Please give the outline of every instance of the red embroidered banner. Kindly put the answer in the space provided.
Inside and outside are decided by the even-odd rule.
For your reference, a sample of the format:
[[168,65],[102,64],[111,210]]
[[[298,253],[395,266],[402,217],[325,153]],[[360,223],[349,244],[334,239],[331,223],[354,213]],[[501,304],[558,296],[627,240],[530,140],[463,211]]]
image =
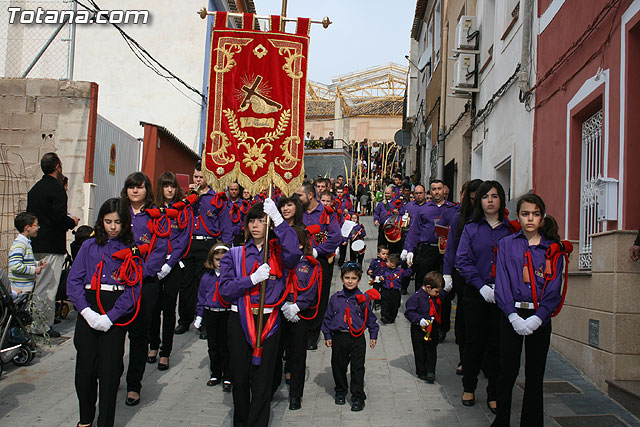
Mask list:
[[304,175],[303,161],[306,78],[310,20],[305,18],[298,18],[296,35],[280,32],[281,16],[271,16],[271,32],[254,30],[254,14],[244,14],[242,29],[227,29],[227,13],[216,12],[212,38],[207,120],[207,135],[203,160],[203,173],[212,187],[219,191],[235,180],[253,194],[257,194],[273,183],[290,195],[301,185]]

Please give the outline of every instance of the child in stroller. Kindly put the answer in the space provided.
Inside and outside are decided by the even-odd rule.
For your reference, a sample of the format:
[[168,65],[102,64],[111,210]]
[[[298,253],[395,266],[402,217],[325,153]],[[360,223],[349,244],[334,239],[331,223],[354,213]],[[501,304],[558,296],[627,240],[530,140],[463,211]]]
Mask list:
[[10,361],[19,366],[23,366],[29,364],[35,355],[36,347],[31,335],[26,327],[32,323],[32,317],[28,309],[30,293],[25,293],[13,296],[9,283],[7,274],[4,270],[0,270],[0,374],[3,369],[3,365]]
[[72,232],[76,237],[70,245],[71,254],[66,255],[56,296],[56,305],[55,320],[58,324],[60,320],[66,318],[70,311],[71,305],[67,298],[66,289],[66,281],[72,264],[83,243],[93,235],[93,228],[86,225],[82,225]]

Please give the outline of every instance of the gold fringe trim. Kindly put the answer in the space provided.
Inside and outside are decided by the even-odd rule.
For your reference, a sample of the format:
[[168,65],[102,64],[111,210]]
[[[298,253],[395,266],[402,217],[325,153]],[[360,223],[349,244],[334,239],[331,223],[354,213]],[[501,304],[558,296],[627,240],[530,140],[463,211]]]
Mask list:
[[217,192],[223,191],[232,183],[237,181],[239,185],[246,189],[254,196],[258,194],[263,190],[267,190],[270,184],[277,186],[285,195],[290,196],[301,186],[304,180],[305,169],[303,161],[300,173],[288,183],[278,174],[275,171],[273,162],[269,164],[269,169],[266,175],[255,181],[241,171],[240,162],[236,161],[233,169],[229,172],[220,178],[207,168],[205,160],[202,164],[202,169],[203,175],[207,183]]

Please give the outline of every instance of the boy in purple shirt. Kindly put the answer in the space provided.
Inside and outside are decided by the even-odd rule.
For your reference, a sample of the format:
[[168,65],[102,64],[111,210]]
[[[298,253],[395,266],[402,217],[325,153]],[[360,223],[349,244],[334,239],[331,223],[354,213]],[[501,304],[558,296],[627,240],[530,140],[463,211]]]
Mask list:
[[[379,292],[381,287],[383,269],[386,267],[386,262],[388,258],[389,254],[389,250],[387,245],[378,245],[377,250],[377,258],[371,261],[370,265],[367,272],[370,278],[369,284],[375,289]],[[376,302],[374,302],[373,307],[374,310],[378,308],[379,304]]]
[[403,278],[412,275],[411,269],[405,269],[401,267],[401,260],[399,254],[390,254],[386,263],[386,267],[382,268],[382,275],[383,279],[382,283],[381,296],[382,297],[381,320],[383,324],[387,324],[394,323],[400,305],[401,295],[401,283]]
[[366,344],[363,331],[368,328],[370,336],[370,347],[375,348],[379,327],[369,304],[369,300],[379,298],[379,293],[373,289],[364,294],[357,288],[363,274],[358,263],[346,263],[341,270],[341,279],[343,283],[343,289],[331,296],[322,325],[322,330],[327,346],[332,348],[331,364],[335,384],[335,404],[344,405],[348,387],[346,371],[349,364],[351,365],[351,375],[352,411],[360,411],[364,409],[366,396],[364,390],[364,384]]
[[423,286],[415,293],[406,300],[405,316],[411,323],[411,338],[415,361],[417,376],[428,383],[433,384],[435,380],[435,373],[437,358],[437,347],[439,340],[439,334],[441,303],[441,293],[444,282],[441,273],[431,271],[425,276]]

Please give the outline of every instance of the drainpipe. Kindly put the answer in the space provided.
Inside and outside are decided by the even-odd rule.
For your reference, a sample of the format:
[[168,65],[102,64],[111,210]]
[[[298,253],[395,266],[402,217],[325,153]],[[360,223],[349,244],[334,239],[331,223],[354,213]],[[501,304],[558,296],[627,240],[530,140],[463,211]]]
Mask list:
[[[523,27],[521,53],[521,69],[518,80],[521,94],[530,90],[529,83],[530,53],[532,26],[532,10],[533,0],[522,0],[523,8]],[[525,99],[520,95],[520,101],[524,103]]]
[[447,84],[448,78],[447,74],[448,56],[448,35],[449,31],[448,8],[448,0],[444,0],[443,11],[441,18],[443,20],[440,55],[442,71],[441,83],[439,128],[438,141],[438,152],[437,175],[439,179],[443,179],[444,171],[445,143],[444,133],[446,132],[446,116]]

